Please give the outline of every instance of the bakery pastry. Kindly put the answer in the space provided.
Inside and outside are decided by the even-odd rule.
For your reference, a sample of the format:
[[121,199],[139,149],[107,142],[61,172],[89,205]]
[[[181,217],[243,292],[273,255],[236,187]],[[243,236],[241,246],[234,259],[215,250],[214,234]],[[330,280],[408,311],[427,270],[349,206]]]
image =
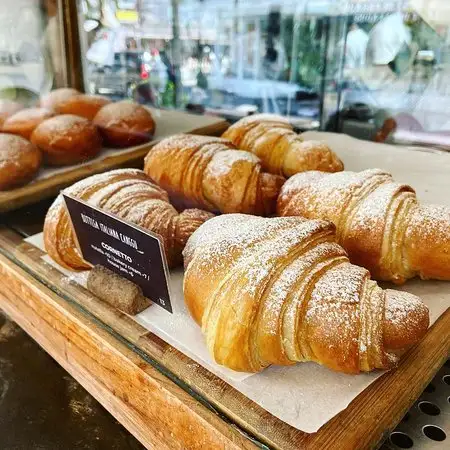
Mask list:
[[312,170],[318,170],[326,172],[337,172],[343,170],[343,163],[333,151],[323,141],[305,140],[301,136],[294,132],[292,127],[286,119],[281,116],[270,114],[259,114],[245,117],[231,126],[221,136],[228,139],[238,148],[252,152],[260,158],[265,171],[286,177],[290,177],[296,173]]
[[4,122],[7,118],[24,108],[24,107],[21,103],[5,100],[0,100],[0,130],[1,130]]
[[38,171],[41,164],[42,156],[40,150],[34,145],[20,136],[10,134],[0,133],[0,190],[7,190],[27,183],[35,176]]
[[40,97],[40,106],[48,109],[57,110],[59,104],[64,102],[73,96],[82,94],[78,90],[71,88],[60,88],[52,91]]
[[93,95],[82,94],[78,95],[72,96],[58,104],[55,108],[58,113],[63,114],[71,114],[83,117],[90,120],[93,120],[95,116],[102,107],[108,104],[112,103],[112,101],[106,97],[99,95]]
[[[167,193],[151,181],[142,171],[133,169],[119,169],[89,177],[67,188],[65,192],[149,230],[161,235],[169,267],[175,266],[182,263],[181,253],[188,238],[202,223],[213,216],[209,213],[199,210],[186,210],[179,214],[168,201]],[[50,208],[46,216],[44,226],[44,239],[46,251],[58,264],[72,270],[85,270],[90,268],[90,264],[83,260],[77,247],[67,211],[61,194]]]
[[268,215],[274,212],[276,199],[281,185],[284,181],[282,177],[262,172],[260,161],[256,156],[248,152],[234,149],[231,143],[225,139],[185,134],[173,136],[163,140],[151,149],[145,159],[144,171],[154,180],[167,191],[174,203],[199,207],[213,212],[218,211],[225,213],[239,212],[260,215]]
[[285,218],[265,218],[236,214],[231,214],[213,218],[200,227],[189,240],[184,251],[186,269],[184,281],[184,298],[190,314],[202,328],[208,349],[217,363],[238,371],[257,372],[272,364],[287,365],[302,361],[314,361],[339,372],[351,373],[392,368],[402,353],[423,337],[429,324],[428,310],[418,297],[408,293],[382,289],[371,279],[368,271],[350,263],[344,250],[335,241],[334,225],[328,222],[295,217]]
[[44,121],[35,129],[31,136],[31,141],[35,144],[43,151],[46,164],[57,166],[69,165],[82,162],[95,156],[99,153],[102,147],[102,139],[97,129],[92,122],[84,118],[73,115],[60,115]]
[[98,126],[107,144],[112,147],[126,147],[138,145],[150,141],[154,134],[155,130],[155,123],[149,110],[138,104],[126,101],[123,101],[109,104],[100,109],[94,119],[94,123]]
[[29,139],[32,133],[37,126],[45,120],[54,116],[56,114],[49,109],[37,107],[38,108],[30,108],[22,109],[5,120],[2,131],[5,132],[19,135],[27,139]]
[[360,172],[345,172],[330,174],[314,171],[296,175],[288,180],[282,190],[278,200],[278,214],[284,216],[300,215],[305,217],[330,220],[336,225],[338,241],[347,251],[352,262],[367,268],[375,279],[392,281],[396,283],[402,283],[408,279],[418,275],[423,279],[432,279],[450,280],[450,207],[420,204],[413,189],[407,185],[395,182],[390,174],[380,169],[371,169]]

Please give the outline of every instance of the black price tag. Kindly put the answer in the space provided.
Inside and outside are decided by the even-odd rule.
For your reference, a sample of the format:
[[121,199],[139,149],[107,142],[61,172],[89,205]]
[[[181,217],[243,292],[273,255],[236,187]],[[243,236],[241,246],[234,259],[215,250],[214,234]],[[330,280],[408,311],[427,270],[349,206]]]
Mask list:
[[140,286],[145,296],[165,309],[172,313],[168,283],[168,270],[161,238],[157,235],[136,225],[127,222],[107,212],[103,211],[69,195],[63,194],[66,205],[83,258],[93,265],[102,265]]

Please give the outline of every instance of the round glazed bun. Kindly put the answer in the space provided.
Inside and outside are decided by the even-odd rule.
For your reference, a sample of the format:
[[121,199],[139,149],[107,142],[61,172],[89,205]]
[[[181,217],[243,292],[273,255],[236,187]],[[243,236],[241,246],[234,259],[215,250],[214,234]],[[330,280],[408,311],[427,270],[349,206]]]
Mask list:
[[71,114],[83,117],[90,120],[93,120],[98,111],[104,106],[111,103],[111,100],[106,97],[99,95],[91,95],[82,94],[69,97],[68,99],[56,105],[56,111],[61,114]]
[[60,166],[63,165],[69,165],[84,161],[95,156],[101,149],[102,139],[97,129],[92,122],[84,118],[73,115],[60,115],[43,121],[34,131],[31,136],[31,141],[43,151],[45,161],[50,165]]
[[55,115],[55,113],[48,109],[44,108],[26,108],[14,114],[5,120],[2,131],[8,133],[16,134],[28,139],[29,139],[35,128],[43,121]]
[[113,147],[127,147],[141,144],[147,142],[152,138],[155,128],[155,124],[151,114],[146,108],[138,104],[125,101],[105,105],[97,114],[94,119],[94,123],[98,126],[107,144]]
[[25,184],[33,178],[39,169],[42,159],[41,151],[33,144],[22,137],[10,134],[0,133],[0,190],[7,190]]
[[46,108],[56,110],[59,104],[62,103],[71,97],[76,95],[80,95],[80,92],[78,90],[71,88],[60,88],[52,91],[45,95],[40,98],[40,106]]
[[23,105],[19,103],[11,101],[5,100],[1,100],[0,103],[0,129],[1,129],[5,120],[9,117],[22,109],[23,109]]

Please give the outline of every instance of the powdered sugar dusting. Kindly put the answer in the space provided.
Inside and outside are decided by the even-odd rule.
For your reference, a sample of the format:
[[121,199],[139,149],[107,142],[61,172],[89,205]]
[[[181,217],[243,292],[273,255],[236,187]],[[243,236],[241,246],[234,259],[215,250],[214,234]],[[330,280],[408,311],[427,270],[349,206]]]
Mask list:
[[413,213],[408,227],[420,227],[420,235],[424,237],[428,237],[434,240],[438,239],[444,241],[450,242],[450,209],[448,206],[438,205],[420,205]]
[[20,122],[27,121],[33,121],[41,119],[41,120],[52,117],[54,114],[52,111],[46,108],[34,107],[36,108],[29,108],[21,110],[8,118],[4,123],[4,127]]
[[387,300],[385,314],[386,320],[393,324],[398,325],[408,323],[411,317],[417,316],[420,311],[424,312],[428,311],[426,305],[416,296],[408,293],[391,290],[387,290]]
[[0,165],[6,163],[14,163],[18,162],[22,159],[24,154],[31,151],[37,151],[35,146],[25,139],[19,136],[8,134],[0,133]]
[[259,164],[259,158],[252,154],[246,151],[234,150],[226,150],[219,152],[214,155],[212,163],[208,167],[209,172],[213,175],[219,177],[224,175],[235,169],[234,166],[243,162],[247,162],[254,165]]
[[388,213],[393,198],[398,192],[407,187],[399,183],[395,183],[391,181],[387,181],[380,185],[360,202],[355,207],[356,210],[351,223],[351,227],[354,229],[371,229],[374,231],[373,227],[379,227],[384,224],[385,218]]

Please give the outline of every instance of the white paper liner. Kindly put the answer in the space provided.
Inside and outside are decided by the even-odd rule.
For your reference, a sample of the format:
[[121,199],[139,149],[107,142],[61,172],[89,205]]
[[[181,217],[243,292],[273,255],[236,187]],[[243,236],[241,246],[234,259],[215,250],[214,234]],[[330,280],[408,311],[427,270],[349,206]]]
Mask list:
[[[276,417],[298,429],[310,433],[315,432],[328,421],[345,408],[367,387],[384,372],[355,375],[347,375],[334,372],[314,363],[303,363],[288,367],[271,367],[258,374],[250,376],[223,369],[211,361],[199,328],[183,309],[183,304],[180,270],[172,273],[171,290],[177,317],[154,305],[135,317],[139,323],[211,371]],[[343,160],[347,170],[362,170],[375,167],[387,170],[393,174],[397,181],[409,183],[414,187],[421,201],[450,205],[449,191],[450,155],[432,154],[394,146],[361,141],[345,135],[320,132],[309,132],[304,134],[304,138],[325,140]],[[429,308],[431,325],[450,305],[450,282],[411,280],[401,287],[386,284],[382,286],[406,291],[420,296]],[[74,274],[61,268],[46,255],[44,259],[67,275],[73,280],[82,284],[84,275]],[[35,235],[26,241],[43,249],[42,235]]]

